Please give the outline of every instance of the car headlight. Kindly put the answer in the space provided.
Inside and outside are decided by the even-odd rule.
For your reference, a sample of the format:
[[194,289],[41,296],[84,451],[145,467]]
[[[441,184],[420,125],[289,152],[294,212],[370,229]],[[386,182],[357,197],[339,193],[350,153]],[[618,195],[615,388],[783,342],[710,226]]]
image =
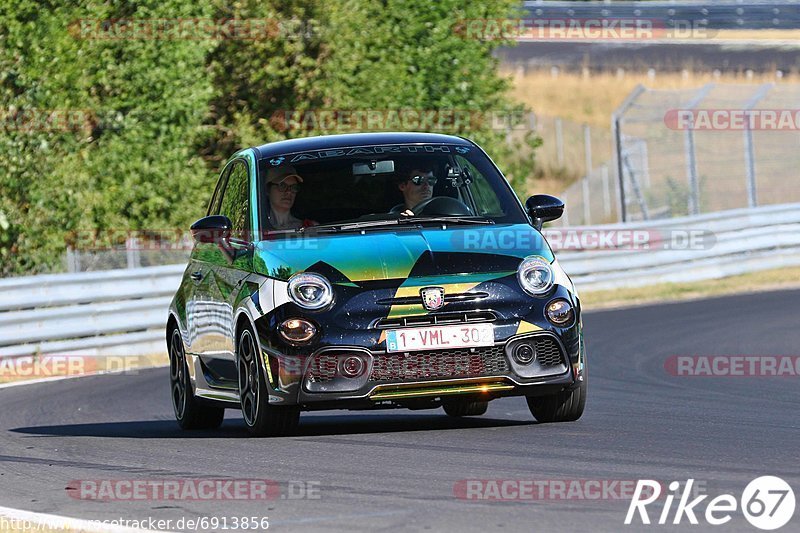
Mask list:
[[559,298],[548,303],[545,309],[546,316],[550,322],[559,327],[566,327],[572,324],[574,319],[575,314],[572,305],[567,300]]
[[537,256],[531,256],[525,258],[518,268],[517,276],[519,284],[525,292],[533,296],[541,296],[547,293],[553,285],[554,275],[553,271],[549,263],[544,258]]
[[327,279],[320,275],[312,273],[300,273],[291,277],[288,282],[288,294],[290,299],[299,306],[305,309],[316,310],[324,308],[331,304],[333,300],[333,291],[331,286]]

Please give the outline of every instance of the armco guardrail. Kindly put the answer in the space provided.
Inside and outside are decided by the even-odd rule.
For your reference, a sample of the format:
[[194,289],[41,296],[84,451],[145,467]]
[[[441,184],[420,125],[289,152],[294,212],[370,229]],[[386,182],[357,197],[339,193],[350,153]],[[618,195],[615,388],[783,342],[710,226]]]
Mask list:
[[54,274],[0,280],[0,358],[38,354],[122,355],[137,354],[152,354],[164,352],[164,328],[169,303],[180,282],[185,265],[170,265],[165,266],[72,274]]
[[[165,349],[164,328],[168,304],[178,285],[186,265],[165,266],[72,274],[58,274],[0,280],[0,358],[41,354],[121,355],[162,353]],[[638,229],[664,234],[674,231],[703,230],[712,235],[713,245],[701,249],[613,250],[556,251],[556,255],[581,292],[672,282],[695,281],[784,266],[800,265],[800,203],[728,211],[704,215],[643,223],[564,228],[558,231],[606,231]]]
[[637,223],[565,228],[559,231],[605,231],[639,229],[665,235],[676,234],[690,234],[694,231],[705,231],[711,244],[708,248],[684,249],[667,246],[663,249],[651,250],[621,249],[597,251],[564,251],[556,255],[572,278],[579,292],[643,286],[661,283],[695,281],[718,278],[766,269],[800,265],[800,204],[784,204],[751,209],[739,209],[696,216]]

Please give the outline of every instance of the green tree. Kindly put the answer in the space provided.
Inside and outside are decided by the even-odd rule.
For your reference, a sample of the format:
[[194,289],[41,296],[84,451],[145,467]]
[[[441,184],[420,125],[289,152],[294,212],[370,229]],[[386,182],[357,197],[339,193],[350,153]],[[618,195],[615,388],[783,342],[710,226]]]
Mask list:
[[[184,228],[202,213],[220,164],[239,148],[296,136],[331,133],[314,124],[297,127],[285,120],[287,113],[326,110],[412,110],[472,113],[480,119],[451,124],[445,132],[472,137],[492,155],[521,195],[525,195],[525,180],[532,172],[534,150],[539,140],[528,131],[507,131],[521,122],[523,109],[507,97],[509,82],[498,75],[494,49],[508,41],[477,39],[463,33],[464,21],[518,16],[516,0],[470,3],[448,0],[427,3],[408,0],[200,0],[188,4],[179,0],[123,0],[79,6],[69,0],[7,0],[0,5],[0,275],[42,272],[59,268],[72,231]],[[148,38],[102,32],[100,22],[120,19],[142,23],[159,19],[267,20],[264,35],[254,33],[241,38],[207,39],[200,35]],[[126,28],[118,22],[111,26],[120,31]],[[392,125],[391,129],[418,129]]]
[[[9,223],[0,240],[1,274],[41,272],[60,267],[68,236],[75,231],[118,229],[161,228],[184,225],[199,214],[211,176],[194,147],[201,134],[213,87],[203,74],[211,41],[100,38],[98,21],[123,18],[147,20],[169,17],[207,17],[211,10],[202,3],[189,5],[179,1],[115,2],[113,6],[97,3],[89,7],[74,7],[72,2],[52,2],[47,6],[27,0],[7,0],[0,8],[0,73],[0,106],[5,118],[0,135],[0,209]],[[66,115],[73,119],[47,127],[40,117]]]

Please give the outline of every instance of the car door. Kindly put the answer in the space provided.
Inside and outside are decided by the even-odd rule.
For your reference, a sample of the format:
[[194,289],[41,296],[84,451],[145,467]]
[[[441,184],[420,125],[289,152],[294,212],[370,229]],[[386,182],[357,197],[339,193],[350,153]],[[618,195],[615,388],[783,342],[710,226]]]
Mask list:
[[245,278],[251,273],[253,248],[250,243],[253,233],[251,225],[250,191],[251,181],[247,162],[243,159],[236,159],[230,163],[230,170],[220,203],[218,214],[227,216],[231,221],[231,237],[227,243],[213,244],[205,258],[209,270],[203,285],[206,311],[202,332],[202,359],[215,378],[226,381],[236,378],[234,364],[234,313]]
[[[203,342],[203,333],[208,326],[209,318],[209,299],[208,276],[213,264],[211,260],[216,245],[207,243],[196,243],[192,251],[187,270],[188,276],[184,279],[186,298],[187,352],[198,355],[204,351]],[[222,170],[205,216],[219,213],[221,199],[231,168],[230,164]]]

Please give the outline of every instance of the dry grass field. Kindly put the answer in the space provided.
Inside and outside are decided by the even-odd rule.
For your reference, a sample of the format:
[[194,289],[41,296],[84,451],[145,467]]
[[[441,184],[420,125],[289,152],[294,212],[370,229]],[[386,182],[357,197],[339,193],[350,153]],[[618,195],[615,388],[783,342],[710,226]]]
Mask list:
[[609,129],[612,114],[638,84],[653,89],[688,89],[700,87],[710,82],[727,84],[796,83],[800,75],[784,75],[780,78],[775,74],[694,73],[687,70],[682,72],[657,72],[651,76],[646,73],[628,72],[618,75],[614,73],[599,73],[552,72],[548,70],[529,71],[525,74],[507,69],[502,72],[511,77],[513,84],[511,95],[517,100],[526,104],[538,115],[557,117],[579,123],[586,123],[593,127]]

